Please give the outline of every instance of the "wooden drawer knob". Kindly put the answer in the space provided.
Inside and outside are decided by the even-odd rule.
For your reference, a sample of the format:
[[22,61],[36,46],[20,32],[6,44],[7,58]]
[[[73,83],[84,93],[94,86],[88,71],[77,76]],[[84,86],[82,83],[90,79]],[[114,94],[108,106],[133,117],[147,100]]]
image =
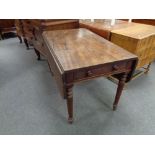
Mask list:
[[113,66],[113,70],[118,70],[119,68],[119,66],[115,65]]
[[91,76],[93,74],[92,71],[88,71],[87,74],[89,76]]

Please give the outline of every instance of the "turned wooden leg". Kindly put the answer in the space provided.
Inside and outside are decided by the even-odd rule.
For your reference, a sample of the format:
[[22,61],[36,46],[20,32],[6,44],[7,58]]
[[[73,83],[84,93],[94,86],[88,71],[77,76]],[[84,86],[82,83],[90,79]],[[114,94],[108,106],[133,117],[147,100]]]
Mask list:
[[35,52],[37,56],[37,60],[41,60],[40,53],[37,49],[34,48]]
[[24,38],[24,42],[27,48],[27,50],[29,50],[29,46],[28,42],[26,38]]
[[20,43],[22,43],[22,38],[18,35],[17,34],[18,39],[19,37]]
[[125,74],[123,74],[119,81],[117,90],[115,100],[113,106],[113,110],[116,110],[117,108],[118,103],[121,95],[122,93],[122,91],[124,87],[126,80],[127,76],[126,72]]
[[67,85],[66,88],[66,96],[67,102],[68,116],[68,121],[69,123],[73,123],[73,95],[72,91],[73,85]]
[[147,74],[148,73],[150,69],[151,64],[150,62],[146,69],[145,74]]

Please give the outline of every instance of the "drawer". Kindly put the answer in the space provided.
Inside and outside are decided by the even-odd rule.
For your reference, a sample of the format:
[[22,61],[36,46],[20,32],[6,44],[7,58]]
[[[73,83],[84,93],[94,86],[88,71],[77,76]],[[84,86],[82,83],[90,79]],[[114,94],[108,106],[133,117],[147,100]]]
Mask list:
[[112,64],[100,65],[95,67],[91,67],[86,69],[80,69],[74,72],[74,78],[75,82],[77,80],[88,78],[99,76],[108,74],[108,75],[110,74],[114,74],[122,72],[122,71],[126,71],[126,70],[130,69],[129,63],[125,61],[126,62],[117,62]]

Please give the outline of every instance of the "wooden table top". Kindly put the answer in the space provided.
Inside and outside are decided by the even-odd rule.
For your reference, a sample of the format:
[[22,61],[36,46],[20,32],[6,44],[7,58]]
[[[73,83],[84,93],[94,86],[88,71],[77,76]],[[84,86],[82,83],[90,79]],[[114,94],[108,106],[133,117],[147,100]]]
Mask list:
[[89,26],[97,29],[111,31],[109,32],[114,33],[126,36],[137,39],[142,39],[152,35],[155,35],[155,26],[148,25],[144,24],[142,24],[131,22],[131,23],[124,21],[120,20],[116,20],[116,24],[111,26],[111,20],[107,20],[109,19],[105,20],[94,20],[94,22],[91,22],[91,20],[80,20],[81,27],[83,25],[87,25],[89,28]]
[[150,36],[155,35],[155,26],[148,25],[142,24],[133,23],[130,27],[121,28],[116,30],[112,30],[111,33],[114,33],[126,36],[137,39],[143,39]]
[[94,19],[94,21],[89,20],[91,19],[88,19],[84,20],[80,20],[80,24],[82,28],[82,25],[88,26],[89,28],[89,26],[93,28],[96,28],[101,30],[105,29],[104,30],[110,31],[114,29],[118,29],[122,27],[126,27],[124,26],[128,27],[130,25],[127,25],[128,22],[121,20],[116,20],[116,21],[115,25],[111,25],[111,20],[109,19]]
[[73,22],[78,22],[78,20],[58,20],[60,21],[56,21],[44,22],[43,21],[42,26],[48,26],[55,25],[68,23]]
[[43,32],[43,37],[52,55],[56,61],[56,62],[63,71],[68,71],[82,68],[94,66],[98,65],[103,64],[120,61],[137,58],[136,56],[124,49],[112,43],[97,35],[86,29],[81,28],[79,29],[61,30],[51,31],[47,31]]

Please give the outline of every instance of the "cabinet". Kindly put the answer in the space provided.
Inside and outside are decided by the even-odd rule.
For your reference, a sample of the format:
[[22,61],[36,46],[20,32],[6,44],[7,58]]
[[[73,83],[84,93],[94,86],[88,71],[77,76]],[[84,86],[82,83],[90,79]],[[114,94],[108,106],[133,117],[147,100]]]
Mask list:
[[11,19],[1,19],[0,22],[0,39],[4,39],[4,35],[5,33],[14,32],[14,34],[16,29],[15,28],[15,20]]

